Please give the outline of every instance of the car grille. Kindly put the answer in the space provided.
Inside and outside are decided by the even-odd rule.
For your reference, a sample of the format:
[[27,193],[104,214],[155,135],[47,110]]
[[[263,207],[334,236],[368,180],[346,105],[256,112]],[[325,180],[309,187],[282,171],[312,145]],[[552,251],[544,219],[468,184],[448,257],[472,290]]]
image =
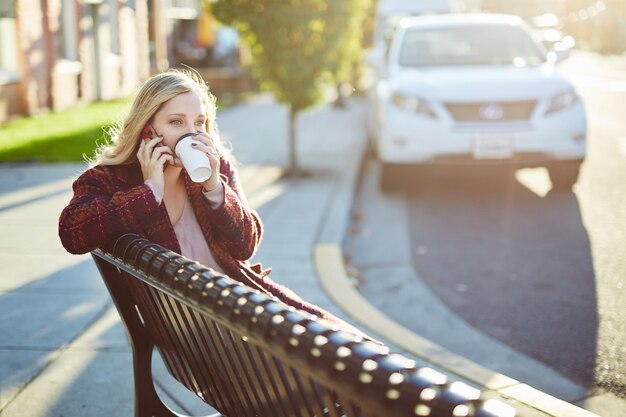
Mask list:
[[491,122],[514,121],[524,121],[529,120],[536,105],[536,100],[528,100],[526,101],[492,102],[468,103],[446,103],[444,104],[456,122]]

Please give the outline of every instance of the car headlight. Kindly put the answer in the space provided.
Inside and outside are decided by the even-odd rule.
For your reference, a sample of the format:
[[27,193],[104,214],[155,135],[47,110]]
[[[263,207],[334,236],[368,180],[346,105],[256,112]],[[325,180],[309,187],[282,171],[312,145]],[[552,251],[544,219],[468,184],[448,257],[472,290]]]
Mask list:
[[568,91],[557,94],[552,97],[550,104],[546,112],[546,114],[554,113],[565,109],[571,106],[579,100],[578,94],[574,91]]
[[391,96],[391,103],[396,107],[412,112],[418,113],[432,118],[436,118],[436,115],[429,104],[424,100],[414,96],[410,96],[395,92]]

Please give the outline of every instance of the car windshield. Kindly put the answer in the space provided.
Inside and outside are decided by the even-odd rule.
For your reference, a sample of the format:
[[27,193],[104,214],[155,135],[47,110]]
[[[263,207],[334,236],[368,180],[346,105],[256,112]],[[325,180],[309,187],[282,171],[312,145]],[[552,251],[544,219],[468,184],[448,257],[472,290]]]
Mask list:
[[541,65],[546,59],[539,47],[525,31],[519,27],[500,26],[471,26],[459,27],[411,29],[407,30],[401,46],[399,64],[403,66],[417,67],[484,65],[512,65],[520,67]]

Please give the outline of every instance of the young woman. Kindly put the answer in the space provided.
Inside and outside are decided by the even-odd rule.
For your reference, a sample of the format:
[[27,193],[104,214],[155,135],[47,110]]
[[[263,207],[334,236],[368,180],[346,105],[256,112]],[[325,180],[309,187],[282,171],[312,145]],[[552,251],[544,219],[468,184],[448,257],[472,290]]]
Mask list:
[[[170,70],[150,78],[139,91],[124,123],[112,132],[112,143],[98,150],[91,167],[76,180],[73,186],[74,196],[60,216],[59,233],[63,246],[71,253],[86,253],[104,245],[124,232],[133,232],[243,283],[277,297],[286,304],[309,312],[352,331],[358,331],[325,311],[304,301],[288,289],[275,283],[267,275],[270,270],[261,270],[260,264],[250,265],[249,261],[259,245],[263,231],[260,217],[248,205],[237,179],[237,171],[217,135],[215,99],[199,76],[191,71]],[[192,147],[208,156],[212,170],[212,176],[202,183],[193,182],[172,150],[179,137],[194,132]]]

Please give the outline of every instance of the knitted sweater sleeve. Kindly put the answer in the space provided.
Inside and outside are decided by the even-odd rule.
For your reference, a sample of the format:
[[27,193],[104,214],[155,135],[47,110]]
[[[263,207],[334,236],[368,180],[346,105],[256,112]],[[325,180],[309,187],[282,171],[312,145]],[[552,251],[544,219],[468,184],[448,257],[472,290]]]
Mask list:
[[241,260],[248,260],[254,255],[262,238],[263,228],[261,221],[256,211],[249,207],[247,201],[239,183],[237,171],[226,158],[222,158],[220,164],[220,171],[222,183],[224,187],[224,203],[217,207],[211,207],[209,201],[205,200],[209,219],[215,232],[215,236],[234,258]]
[[79,254],[88,252],[102,246],[119,234],[134,230],[150,217],[158,212],[159,206],[149,186],[142,184],[125,191],[114,191],[112,184],[112,175],[102,167],[95,167],[85,172],[74,182],[73,187],[74,194],[70,202],[63,210],[60,216],[58,228],[59,236],[64,247],[70,253]]

